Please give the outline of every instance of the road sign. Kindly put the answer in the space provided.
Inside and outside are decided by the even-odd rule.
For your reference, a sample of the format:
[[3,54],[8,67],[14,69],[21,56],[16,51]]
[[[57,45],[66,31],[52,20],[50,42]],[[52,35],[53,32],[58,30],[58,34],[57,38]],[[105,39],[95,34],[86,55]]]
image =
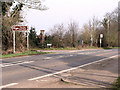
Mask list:
[[25,31],[23,32],[27,31],[27,49],[29,49],[29,39],[28,26],[20,26],[14,25],[13,27],[12,25],[13,35],[13,53],[15,53],[15,43],[16,45],[15,40],[15,32],[17,31],[21,31],[19,32]]
[[47,44],[47,46],[52,46],[52,44]]
[[51,47],[53,45],[51,44],[47,44],[47,47]]
[[47,44],[47,47],[51,48],[52,44]]
[[12,28],[13,31],[27,31],[28,30],[28,26],[18,26],[14,25]]
[[103,34],[100,34],[100,38],[103,38]]
[[100,34],[100,48],[102,46],[102,42],[103,34]]

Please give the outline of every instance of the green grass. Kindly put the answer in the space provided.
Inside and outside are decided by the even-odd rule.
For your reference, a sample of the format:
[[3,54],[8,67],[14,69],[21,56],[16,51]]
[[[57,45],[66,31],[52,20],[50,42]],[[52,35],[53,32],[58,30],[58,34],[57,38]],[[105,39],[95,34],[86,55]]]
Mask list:
[[40,48],[34,48],[30,50],[75,50],[88,49],[98,49],[98,47],[79,47],[81,48],[75,47],[77,48],[71,47],[68,47],[64,48],[42,48],[44,49]]
[[113,49],[119,49],[120,47],[113,47]]
[[92,46],[87,46],[85,47],[75,47],[77,48],[72,47],[60,48],[33,48],[30,50],[76,50],[89,49],[115,49],[120,48],[120,47],[105,47],[107,48],[100,47],[102,48],[93,46],[91,47]]
[[106,48],[102,48],[105,49],[114,49],[111,47],[104,47]]
[[91,47],[86,47],[83,49],[116,49],[120,48],[120,47],[100,47],[102,48],[98,47],[94,47],[93,45],[93,47],[89,46]]
[[49,52],[43,52],[31,51],[25,51],[27,52],[13,54],[1,55],[0,58],[7,58],[16,57],[23,56],[34,55],[47,54]]
[[81,49],[102,49],[100,47],[90,46],[86,46],[88,47],[84,47]]
[[114,85],[113,86],[113,90],[120,90],[120,77],[118,77],[118,78]]
[[105,49],[119,49],[120,47],[104,47],[106,48],[102,48]]
[[77,48],[45,48],[42,50],[77,50]]

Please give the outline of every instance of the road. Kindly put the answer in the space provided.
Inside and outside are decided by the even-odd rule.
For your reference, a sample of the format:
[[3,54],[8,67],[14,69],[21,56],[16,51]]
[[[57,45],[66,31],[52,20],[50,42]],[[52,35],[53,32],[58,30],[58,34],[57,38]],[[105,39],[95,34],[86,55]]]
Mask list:
[[59,52],[55,54],[49,54],[39,55],[29,56],[13,58],[6,59],[2,59],[2,63],[0,65],[2,68],[2,85],[5,86],[10,85],[21,82],[27,80],[35,80],[38,78],[36,77],[41,77],[45,75],[47,75],[65,70],[76,67],[86,64],[90,63],[106,58],[113,56],[118,55],[118,50],[116,49],[111,49],[107,50],[101,49],[96,49],[94,50],[77,50],[65,51]]

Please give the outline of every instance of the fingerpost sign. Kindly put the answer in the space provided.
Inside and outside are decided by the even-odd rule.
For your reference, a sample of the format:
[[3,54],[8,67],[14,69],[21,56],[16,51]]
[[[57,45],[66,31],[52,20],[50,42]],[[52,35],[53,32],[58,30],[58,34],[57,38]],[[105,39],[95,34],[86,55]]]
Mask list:
[[14,25],[13,27],[12,25],[13,37],[13,53],[15,53],[15,44],[16,46],[15,41],[15,32],[17,31],[22,32],[26,32],[27,30],[27,49],[29,49],[29,36],[28,38],[29,35],[28,30],[28,26],[20,26]]

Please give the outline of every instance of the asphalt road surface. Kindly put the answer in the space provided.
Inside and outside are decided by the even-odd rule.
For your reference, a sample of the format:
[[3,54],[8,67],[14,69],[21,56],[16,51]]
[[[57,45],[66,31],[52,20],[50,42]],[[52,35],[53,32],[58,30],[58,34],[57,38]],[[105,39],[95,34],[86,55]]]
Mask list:
[[101,49],[97,49],[93,50],[86,50],[81,51],[79,50],[63,51],[56,54],[51,54],[39,55],[29,56],[13,58],[6,59],[2,59],[2,63],[0,63],[0,65],[2,68],[2,84],[3,86],[6,85],[17,83],[21,82],[25,80],[34,80],[34,78],[42,76],[49,74],[55,73],[60,71],[68,69],[79,66],[89,63],[93,62],[106,58],[113,56],[118,55],[118,50],[116,49],[111,49],[107,50]]

